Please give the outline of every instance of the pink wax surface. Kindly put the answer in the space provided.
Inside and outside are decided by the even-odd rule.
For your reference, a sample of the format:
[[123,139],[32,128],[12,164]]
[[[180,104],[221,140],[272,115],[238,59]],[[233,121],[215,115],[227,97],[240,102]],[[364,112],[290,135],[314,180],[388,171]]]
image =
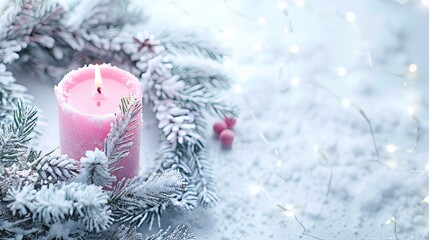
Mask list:
[[[66,75],[62,80],[55,88],[58,105],[60,133],[60,146],[62,154],[66,154],[70,157],[77,160],[84,156],[87,150],[104,149],[104,141],[107,137],[110,130],[111,124],[115,119],[118,112],[121,97],[132,95],[141,100],[142,96],[140,84],[137,78],[130,73],[126,71],[108,64],[102,64],[100,68],[102,79],[101,95],[98,93],[94,84],[94,77],[95,69],[93,65],[88,66],[72,71]],[[123,168],[116,171],[114,173],[118,180],[125,178],[131,178],[137,175],[139,171],[139,153],[142,123],[142,117],[140,117],[137,123],[137,127],[133,130],[134,134],[133,145],[129,147],[129,155],[118,162],[117,165]]]
[[94,80],[90,79],[78,83],[72,88],[69,91],[68,99],[67,100],[69,104],[78,110],[84,113],[89,114],[95,114],[100,115],[112,113],[119,111],[119,104],[121,97],[125,96],[132,95],[127,86],[115,80],[106,78],[102,78],[104,83],[101,89],[101,94],[99,94],[94,86]]

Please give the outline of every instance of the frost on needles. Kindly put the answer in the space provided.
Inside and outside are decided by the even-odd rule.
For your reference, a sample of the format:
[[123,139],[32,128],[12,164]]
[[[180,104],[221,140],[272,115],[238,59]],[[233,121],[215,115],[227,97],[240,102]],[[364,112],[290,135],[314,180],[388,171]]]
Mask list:
[[[133,136],[128,134],[141,110],[140,100],[127,98],[122,101],[121,112],[112,127],[109,136],[113,136],[119,141],[114,141],[109,137],[106,141],[109,158],[104,152],[97,149],[87,152],[86,157],[82,158],[82,164],[80,168],[75,160],[69,158],[65,155],[56,155],[52,152],[44,154],[32,148],[30,136],[37,122],[37,112],[35,108],[26,106],[20,99],[13,114],[14,121],[10,123],[1,123],[0,148],[0,238],[42,239],[96,239],[100,238],[115,239],[145,239],[141,233],[137,233],[135,227],[141,225],[146,221],[152,221],[150,213],[152,209],[158,207],[171,199],[175,198],[186,190],[187,184],[178,171],[167,171],[163,173],[155,173],[147,177],[137,176],[131,179],[123,179],[111,190],[103,189],[103,185],[108,188],[114,179],[111,174],[112,170],[110,165],[127,155],[127,148],[132,142]],[[193,235],[188,232],[188,228],[181,226],[170,233],[162,231],[147,239],[193,239]]]

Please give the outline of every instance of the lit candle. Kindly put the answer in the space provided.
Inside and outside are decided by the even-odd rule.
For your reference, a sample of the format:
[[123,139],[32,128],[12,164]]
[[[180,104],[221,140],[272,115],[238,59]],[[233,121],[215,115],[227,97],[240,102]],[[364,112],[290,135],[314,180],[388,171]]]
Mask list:
[[[86,150],[93,150],[96,148],[103,149],[104,145],[104,141],[109,133],[111,124],[116,118],[115,114],[119,112],[120,99],[125,96],[134,96],[141,100],[142,96],[140,85],[138,80],[130,73],[118,68],[107,64],[100,65],[91,65],[69,72],[55,88],[58,105],[60,133],[60,141],[61,153],[78,160],[85,155]],[[122,169],[118,170],[114,173],[119,181],[121,178],[130,178],[136,176],[139,170],[139,154],[142,117],[140,117],[134,132],[133,144],[129,149],[129,155],[118,162],[118,166],[122,166]]]

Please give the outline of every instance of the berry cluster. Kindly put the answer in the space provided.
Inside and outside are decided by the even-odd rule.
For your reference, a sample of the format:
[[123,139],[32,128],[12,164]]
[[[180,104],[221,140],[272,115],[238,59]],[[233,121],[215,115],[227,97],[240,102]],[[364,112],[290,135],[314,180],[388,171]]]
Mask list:
[[214,123],[213,128],[214,132],[218,135],[219,139],[223,145],[223,146],[228,147],[232,145],[234,138],[234,132],[231,130],[236,123],[237,119],[233,117],[229,118],[226,117],[222,120],[218,121]]

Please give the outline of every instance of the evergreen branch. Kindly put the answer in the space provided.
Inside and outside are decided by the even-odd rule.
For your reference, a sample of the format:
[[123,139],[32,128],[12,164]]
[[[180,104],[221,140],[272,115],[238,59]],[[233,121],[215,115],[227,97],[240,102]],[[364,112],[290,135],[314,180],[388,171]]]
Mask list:
[[4,239],[15,239],[15,236],[25,236],[34,234],[40,231],[37,227],[23,228],[23,226],[27,221],[28,223],[30,219],[17,220],[11,220],[1,219],[0,217],[0,236]]
[[191,87],[185,88],[182,92],[183,94],[181,99],[187,103],[189,108],[193,108],[200,111],[207,110],[211,114],[218,117],[222,118],[226,117],[237,116],[238,114],[238,110],[235,106],[231,107],[224,103],[222,99],[218,96],[216,94],[213,90],[208,90],[206,86],[199,84],[200,85],[195,85]]
[[209,89],[210,88],[219,89],[226,89],[230,87],[230,79],[224,71],[219,64],[214,64],[210,62],[197,62],[193,61],[188,63],[183,63],[183,59],[179,59],[182,61],[174,61],[173,63],[174,65],[171,71],[173,75],[179,75],[181,79],[189,86],[202,85]]
[[26,92],[26,88],[22,85],[16,84],[16,81],[11,72],[6,71],[6,66],[0,63],[0,122],[8,123],[14,120],[10,117],[15,110],[15,106],[21,98],[24,102],[28,103],[31,98]]
[[32,133],[37,121],[37,109],[33,107],[26,107],[22,100],[18,100],[16,108],[13,114],[13,122],[8,124],[2,124],[0,131],[0,162],[14,162],[18,161],[18,158],[24,155],[28,148],[27,143],[32,139],[28,136]]
[[145,17],[140,9],[133,8],[132,10],[129,10],[130,0],[98,0],[91,3],[81,4],[75,7],[76,14],[85,7],[86,12],[79,20],[74,18],[74,21],[68,24],[79,24],[74,26],[76,29],[79,28],[92,31],[97,33],[98,35],[103,34],[102,31],[119,31],[126,26],[134,25],[139,24],[145,21]]
[[48,180],[53,183],[60,181],[66,181],[71,178],[76,176],[78,173],[78,166],[76,161],[70,158],[66,155],[55,156],[51,156],[51,153],[49,153],[44,156],[28,164],[30,167],[38,172],[40,180]]
[[[6,195],[10,188],[21,185],[32,185],[36,184],[39,175],[30,170],[20,170],[15,166],[11,166],[13,167],[4,167],[0,168],[0,199]],[[1,216],[1,211],[0,214]]]
[[78,217],[86,230],[97,232],[103,231],[110,227],[113,221],[110,211],[107,206],[108,195],[101,190],[101,187],[79,183],[71,183],[69,184],[61,184],[56,186],[52,185],[45,185],[36,191],[33,185],[16,186],[9,189],[7,195],[3,199],[4,202],[8,203],[7,207],[9,208],[13,215],[31,216],[36,223],[40,222],[47,226],[49,226]]
[[30,141],[29,135],[31,134],[33,130],[36,125],[38,117],[37,114],[37,109],[34,107],[27,107],[21,99],[17,103],[16,110],[15,110],[13,115],[14,121],[12,127],[12,131],[14,132],[15,136],[20,143],[24,144]]
[[202,147],[202,149],[195,145],[191,144],[183,145],[175,149],[172,148],[171,144],[164,142],[161,146],[157,153],[157,159],[158,165],[154,170],[159,172],[175,170],[179,170],[184,178],[189,182],[187,191],[171,203],[176,206],[180,206],[192,210],[197,204],[199,202],[205,207],[211,207],[215,205],[219,199],[216,193],[216,187],[213,178],[209,158],[208,160],[206,149]]
[[196,191],[198,194],[198,198],[203,207],[212,207],[218,202],[219,198],[216,193],[216,188],[212,174],[211,168],[211,164],[207,157],[206,148],[204,151],[194,155],[190,157],[189,162],[190,168],[193,169],[192,177],[196,185]]
[[128,148],[133,144],[132,141],[134,137],[134,133],[133,131],[137,126],[137,121],[141,116],[141,101],[134,97],[126,97],[121,99],[121,103],[120,108],[121,112],[112,124],[109,134],[104,143],[104,150],[105,154],[108,159],[109,170],[114,171],[118,169],[115,165],[117,161],[118,161],[129,154]]
[[200,145],[205,145],[205,140],[204,135],[196,130],[195,120],[196,118],[196,114],[190,110],[179,105],[181,103],[174,101],[159,101],[153,108],[155,115],[159,122],[158,124],[158,128],[162,129],[167,141],[171,143],[173,148],[176,148],[176,146],[181,145],[187,142]]
[[145,177],[139,176],[127,180],[123,179],[116,185],[112,192],[110,200],[110,205],[115,218],[118,222],[131,224],[131,225],[139,227],[146,221],[152,226],[155,216],[150,214],[151,210],[157,209],[157,208],[171,199],[175,198],[186,190],[187,184],[178,172],[174,171],[168,171],[163,173],[153,174],[147,179]]
[[216,116],[223,119],[225,117],[227,117],[238,116],[239,112],[238,108],[235,106],[229,106],[222,101],[211,101],[205,106],[207,110],[211,115]]
[[158,37],[162,46],[164,46],[167,52],[173,55],[183,54],[187,54],[199,57],[210,59],[218,62],[222,62],[224,57],[227,53],[225,51],[206,39],[202,38],[198,35],[191,33],[178,35],[174,35],[167,33],[165,33]]
[[124,225],[120,225],[115,231],[111,239],[120,240],[142,240],[144,235],[138,232],[136,227],[131,228]]
[[81,172],[79,177],[78,177],[80,181],[89,184],[93,184],[99,186],[106,187],[110,188],[113,182],[116,181],[116,177],[109,172],[108,165],[108,160],[104,152],[96,148],[95,151],[86,151],[86,157],[81,158]]
[[194,240],[195,238],[194,234],[190,232],[188,227],[184,226],[178,226],[174,231],[170,233],[170,227],[165,230],[161,230],[157,233],[145,239],[148,240]]

